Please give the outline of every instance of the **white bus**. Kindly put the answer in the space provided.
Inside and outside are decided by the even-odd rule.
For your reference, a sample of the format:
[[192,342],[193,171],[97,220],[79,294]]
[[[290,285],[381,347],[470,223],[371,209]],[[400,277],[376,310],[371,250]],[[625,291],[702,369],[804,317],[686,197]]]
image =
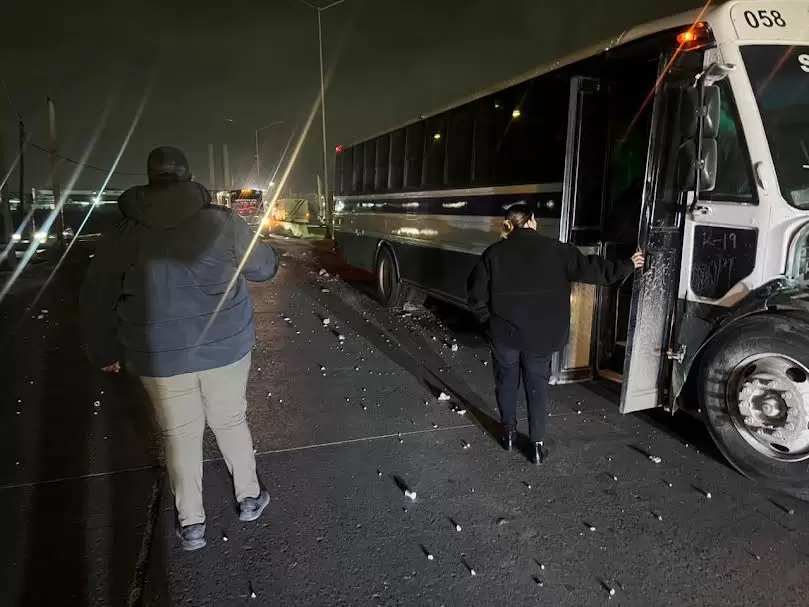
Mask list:
[[380,299],[393,306],[429,295],[464,306],[467,280],[478,255],[498,237],[505,206],[522,200],[534,206],[541,230],[591,253],[628,258],[637,245],[647,254],[647,266],[619,288],[574,285],[570,342],[554,363],[554,378],[559,383],[599,377],[621,383],[620,411],[626,413],[657,407],[688,409],[702,416],[721,451],[744,475],[781,488],[809,485],[809,212],[809,2],[735,1],[633,28],[612,40],[556,62],[441,111],[357,144],[338,148],[334,218],[335,242],[349,263],[375,272]]

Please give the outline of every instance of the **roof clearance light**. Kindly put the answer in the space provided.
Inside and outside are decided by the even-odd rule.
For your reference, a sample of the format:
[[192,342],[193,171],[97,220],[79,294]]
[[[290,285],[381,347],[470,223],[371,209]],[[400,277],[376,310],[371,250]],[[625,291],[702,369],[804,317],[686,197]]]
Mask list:
[[433,138],[435,141],[439,141],[441,138],[441,134],[440,132],[436,132],[433,136]]
[[512,112],[512,118],[516,119],[520,117],[521,116],[521,112],[519,108],[515,108]]
[[338,145],[336,148],[336,153],[342,153],[344,150],[344,146],[342,145]]
[[682,46],[689,47],[706,41],[708,34],[706,24],[702,22],[697,22],[687,30],[680,33],[677,37],[678,44]]

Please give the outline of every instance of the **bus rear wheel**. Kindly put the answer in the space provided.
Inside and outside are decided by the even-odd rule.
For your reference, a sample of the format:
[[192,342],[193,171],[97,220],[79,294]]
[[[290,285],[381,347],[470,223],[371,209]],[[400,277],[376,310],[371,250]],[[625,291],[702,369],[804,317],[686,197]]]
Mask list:
[[376,281],[377,295],[380,302],[386,307],[395,309],[404,307],[408,304],[418,305],[419,297],[414,289],[402,283],[393,251],[387,246],[382,246],[379,250],[376,263]]
[[809,321],[787,314],[762,314],[741,321],[709,345],[704,354],[699,376],[700,400],[704,417],[712,437],[729,462],[744,475],[768,485],[784,489],[803,488],[809,483]]

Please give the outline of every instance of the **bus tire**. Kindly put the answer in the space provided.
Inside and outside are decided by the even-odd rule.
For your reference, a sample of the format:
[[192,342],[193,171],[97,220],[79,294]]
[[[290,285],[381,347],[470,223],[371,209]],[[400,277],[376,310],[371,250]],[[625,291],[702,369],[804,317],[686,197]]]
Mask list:
[[375,273],[377,297],[382,305],[389,308],[401,308],[407,300],[407,294],[408,288],[402,284],[399,274],[397,261],[394,253],[390,247],[383,245],[379,250],[377,256]]
[[809,482],[809,413],[804,405],[809,403],[809,322],[801,317],[783,313],[755,315],[740,321],[708,345],[702,358],[698,378],[698,389],[703,418],[717,446],[730,463],[743,475],[767,485],[782,489],[805,488]]

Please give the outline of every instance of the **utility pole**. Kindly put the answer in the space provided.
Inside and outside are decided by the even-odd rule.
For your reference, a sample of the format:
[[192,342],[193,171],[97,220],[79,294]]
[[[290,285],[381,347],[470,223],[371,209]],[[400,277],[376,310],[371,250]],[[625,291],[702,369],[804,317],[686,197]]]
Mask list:
[[[26,136],[25,127],[22,118],[18,117],[18,144],[19,148],[18,152],[19,156],[18,165],[18,179],[19,201],[19,208],[24,218],[28,213],[27,202],[25,195],[25,157],[24,152],[26,141]],[[27,223],[28,227],[33,225],[33,219]]]
[[215,190],[217,185],[216,182],[215,157],[214,144],[210,143],[208,145],[209,185],[210,190]]
[[228,189],[232,189],[232,184],[230,172],[228,143],[224,143],[223,146],[223,157],[224,179],[224,186]]
[[10,208],[9,191],[8,185],[6,177],[8,169],[6,166],[5,155],[5,151],[2,139],[2,130],[0,130],[0,175],[4,180],[0,193],[0,225],[3,229],[0,232],[0,247],[4,248],[7,244],[11,242],[14,229]]
[[64,215],[64,205],[60,205],[61,199],[61,188],[58,173],[58,167],[59,163],[56,124],[56,117],[55,104],[53,98],[47,97],[49,124],[50,158],[51,162],[51,185],[55,204],[59,210],[56,228],[56,235],[57,241],[60,245],[64,245],[64,232],[65,228]]

